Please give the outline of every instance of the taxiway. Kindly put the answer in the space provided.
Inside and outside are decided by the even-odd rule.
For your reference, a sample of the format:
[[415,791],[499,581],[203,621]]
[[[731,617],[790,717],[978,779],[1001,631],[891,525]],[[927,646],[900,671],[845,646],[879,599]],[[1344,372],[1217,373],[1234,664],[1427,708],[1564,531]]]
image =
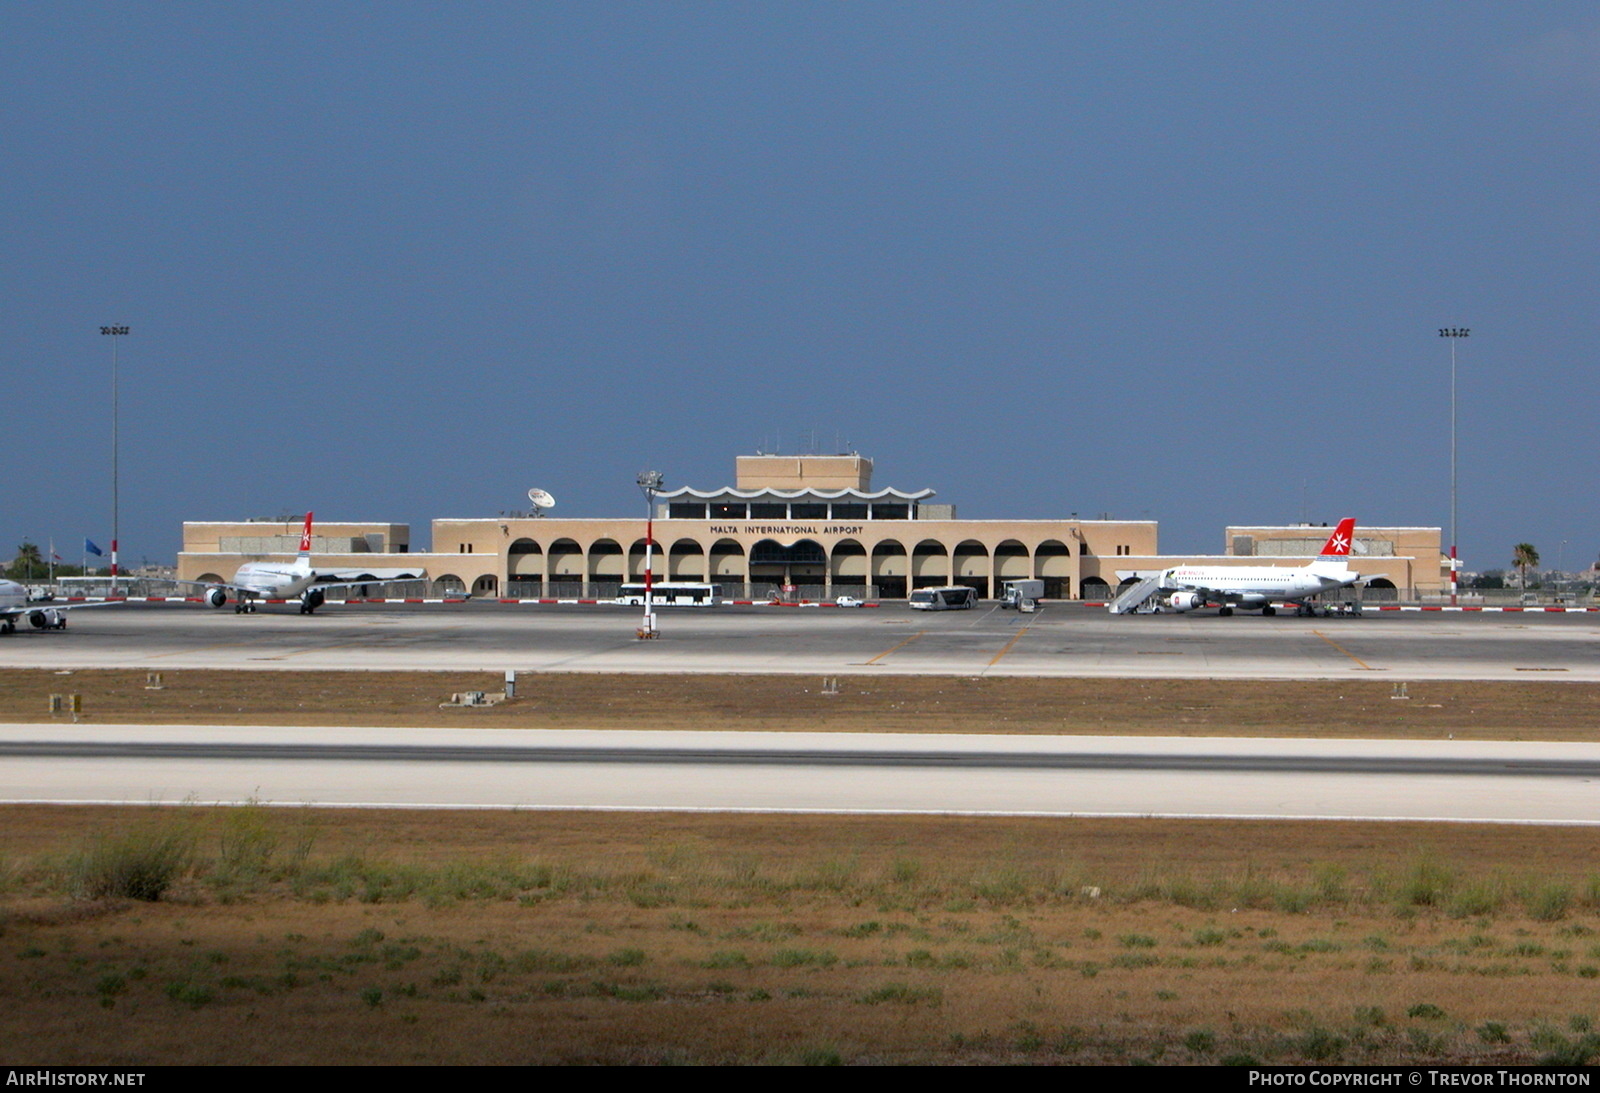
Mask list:
[[860,610],[754,607],[662,610],[659,640],[637,639],[638,610],[612,606],[511,605],[488,602],[432,605],[329,605],[312,617],[299,616],[291,605],[242,616],[187,604],[135,605],[92,612],[65,631],[21,631],[0,640],[0,667],[65,668],[565,671],[599,672],[992,675],[1169,678],[1575,680],[1600,681],[1600,614],[1369,614],[1355,619],[1201,615],[1109,616],[1102,609],[1058,604],[1029,616],[992,608],[925,614],[896,606]]

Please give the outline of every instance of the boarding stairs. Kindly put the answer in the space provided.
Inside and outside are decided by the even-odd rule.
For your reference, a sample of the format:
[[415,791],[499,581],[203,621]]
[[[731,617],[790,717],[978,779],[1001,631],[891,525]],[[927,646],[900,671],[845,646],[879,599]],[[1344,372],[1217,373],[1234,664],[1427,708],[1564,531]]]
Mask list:
[[1161,577],[1157,575],[1145,579],[1123,591],[1109,605],[1108,609],[1111,614],[1131,613],[1141,609],[1150,610],[1144,606],[1161,591]]

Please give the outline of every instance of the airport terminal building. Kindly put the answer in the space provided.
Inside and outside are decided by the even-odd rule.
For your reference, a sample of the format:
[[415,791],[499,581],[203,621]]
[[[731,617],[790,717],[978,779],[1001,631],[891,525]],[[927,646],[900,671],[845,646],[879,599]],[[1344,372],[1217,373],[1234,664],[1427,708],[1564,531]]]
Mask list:
[[[1102,600],[1146,573],[1181,564],[1284,564],[1317,552],[1328,532],[1309,526],[1227,528],[1222,556],[1161,557],[1157,548],[1157,522],[1068,518],[1021,520],[960,520],[953,505],[933,502],[934,490],[872,489],[872,460],[853,455],[738,456],[734,485],[709,490],[683,486],[657,493],[651,567],[656,580],[719,583],[726,599],[766,599],[779,591],[787,598],[827,600],[846,594],[877,599],[901,599],[917,588],[966,584],[986,598],[996,596],[1007,579],[1037,578],[1044,582],[1046,599]],[[406,524],[318,523],[312,547],[318,566],[346,569],[424,566],[435,589],[518,598],[611,598],[624,582],[643,581],[647,562],[643,513],[621,518],[566,518],[525,515],[433,520],[431,553],[413,553]],[[185,523],[180,579],[226,581],[246,561],[292,558],[299,542],[299,522]],[[1357,528],[1357,569],[1379,575],[1372,588],[1425,597],[1448,588],[1448,562],[1440,553],[1440,528]]]

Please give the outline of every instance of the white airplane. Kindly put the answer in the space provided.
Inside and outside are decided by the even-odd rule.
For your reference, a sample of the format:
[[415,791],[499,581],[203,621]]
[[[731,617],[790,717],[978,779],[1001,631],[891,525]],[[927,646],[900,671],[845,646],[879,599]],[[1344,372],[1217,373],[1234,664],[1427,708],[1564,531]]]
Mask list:
[[225,607],[232,592],[236,613],[255,611],[259,600],[299,600],[300,614],[310,614],[323,603],[327,589],[339,587],[359,587],[396,581],[426,579],[426,571],[421,568],[406,570],[329,570],[312,568],[310,559],[313,513],[307,512],[296,560],[292,563],[252,562],[241,565],[231,583],[210,583],[205,585],[204,601],[217,608]]
[[1347,565],[1354,540],[1355,518],[1342,519],[1325,543],[1319,555],[1307,565],[1296,567],[1269,567],[1178,566],[1161,572],[1157,588],[1171,594],[1158,597],[1159,607],[1183,613],[1215,603],[1221,616],[1231,615],[1235,607],[1260,611],[1265,616],[1275,615],[1274,601],[1288,601],[1302,611],[1309,610],[1308,598],[1351,586],[1365,579]]
[[18,621],[24,619],[36,629],[65,629],[67,624],[65,612],[76,608],[112,606],[118,601],[96,603],[56,604],[45,601],[30,600],[27,587],[11,580],[0,579],[0,634],[9,635],[15,631]]

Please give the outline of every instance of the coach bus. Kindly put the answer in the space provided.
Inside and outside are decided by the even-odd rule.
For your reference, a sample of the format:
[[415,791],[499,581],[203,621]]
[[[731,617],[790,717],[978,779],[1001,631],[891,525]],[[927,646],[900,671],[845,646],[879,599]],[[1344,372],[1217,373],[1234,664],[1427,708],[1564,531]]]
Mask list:
[[976,590],[967,586],[949,586],[917,589],[910,594],[909,607],[918,610],[946,610],[969,609],[975,605],[978,598]]
[[[680,582],[656,582],[651,585],[651,601],[654,606],[716,606],[722,604],[722,592],[720,584]],[[616,604],[637,606],[645,603],[645,585],[641,582],[622,584],[615,600]]]

